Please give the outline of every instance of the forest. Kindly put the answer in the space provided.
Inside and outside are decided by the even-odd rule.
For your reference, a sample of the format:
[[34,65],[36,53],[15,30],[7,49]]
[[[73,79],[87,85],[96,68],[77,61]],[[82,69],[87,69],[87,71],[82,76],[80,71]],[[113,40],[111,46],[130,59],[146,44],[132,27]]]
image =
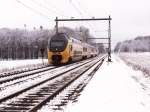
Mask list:
[[[44,56],[46,59],[47,55],[47,49],[48,41],[51,37],[51,36],[55,34],[55,29],[49,30],[50,29],[45,29],[41,26],[40,25],[39,29],[28,30],[26,29],[17,29],[1,28],[0,31],[0,59],[10,60],[21,59],[35,59],[40,58],[42,57],[41,52],[42,51],[44,52]],[[92,38],[92,37],[89,32],[88,28],[81,26],[81,27],[73,29],[66,27],[61,27],[59,28],[59,32],[64,32],[68,34],[68,35],[78,39],[84,42],[90,43],[94,43],[93,42],[92,40],[87,40],[87,38]],[[101,52],[104,52],[104,46],[101,44],[99,44],[99,48]]]
[[122,42],[118,42],[116,46],[115,47],[114,51],[117,52],[150,52],[150,36],[139,36],[134,39],[132,40],[126,40]]

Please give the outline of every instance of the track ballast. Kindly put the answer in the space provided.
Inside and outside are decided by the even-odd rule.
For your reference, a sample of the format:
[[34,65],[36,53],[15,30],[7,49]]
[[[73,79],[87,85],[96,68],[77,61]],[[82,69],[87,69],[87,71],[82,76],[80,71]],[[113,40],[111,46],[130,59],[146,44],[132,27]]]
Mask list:
[[[91,59],[77,63],[72,64],[50,70],[49,72],[43,72],[45,73],[41,76],[43,80],[39,80],[29,86],[26,87],[21,89],[15,90],[14,93],[10,94],[8,94],[0,99],[0,112],[20,112],[20,110],[23,112],[34,112],[41,108],[44,105],[48,102],[52,101],[55,97],[61,95],[59,94],[65,90],[63,89],[65,89],[76,81],[82,78],[82,76],[85,82],[89,79],[84,76],[88,76],[92,77],[94,73],[99,67],[102,63],[105,57],[104,55],[103,57],[99,57]],[[82,88],[87,84],[85,83],[80,83],[83,81],[79,81],[79,83],[77,83],[76,87],[81,88]],[[58,105],[61,105],[65,103],[68,103],[64,100]],[[75,92],[77,90],[75,89],[71,91]],[[45,77],[45,78],[42,77],[46,76]]]

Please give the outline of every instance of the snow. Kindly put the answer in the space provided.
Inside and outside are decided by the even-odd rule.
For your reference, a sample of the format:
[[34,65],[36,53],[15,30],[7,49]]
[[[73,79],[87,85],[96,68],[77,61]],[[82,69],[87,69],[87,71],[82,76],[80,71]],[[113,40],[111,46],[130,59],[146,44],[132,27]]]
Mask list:
[[126,62],[134,67],[134,68],[142,70],[145,74],[145,76],[148,75],[146,76],[150,76],[150,53],[148,52],[144,52],[146,53],[120,53],[119,56]]
[[[54,112],[56,109],[58,112],[61,111],[65,110],[65,105],[66,107],[65,103],[61,103],[64,102],[74,102],[79,94],[79,91],[82,91],[82,89],[90,80],[92,76],[89,76],[89,74],[93,72],[93,70],[102,62],[98,62],[100,63],[97,63],[90,69],[85,72],[84,75],[83,75],[70,85],[66,88],[59,94],[54,98],[48,102],[47,103],[47,104],[37,111],[40,112]],[[92,65],[92,62],[91,64],[89,63],[87,64]],[[58,105],[62,105],[63,106],[58,106]],[[96,62],[98,61],[96,60],[95,60]],[[70,99],[69,97],[70,95]]]
[[112,57],[113,62],[109,63],[105,61],[98,71],[96,73],[91,81],[84,90],[79,98],[77,103],[70,103],[67,107],[65,111],[66,112],[149,112],[150,110],[150,94],[147,93],[140,84],[140,83],[136,81],[133,77],[139,76],[143,76],[142,72],[133,70],[132,67],[127,66],[121,59],[114,55]]
[[[15,69],[18,68],[16,69],[22,68],[26,68],[24,67],[28,68],[32,67],[30,66],[42,65],[42,59],[29,59],[31,60],[27,59],[29,60],[12,60],[4,61],[0,61],[0,72],[2,72]],[[44,63],[47,63],[47,59],[44,59]]]
[[[114,62],[109,63],[105,61],[98,71],[96,73],[90,82],[84,89],[81,94],[78,98],[78,102],[74,103],[69,102],[69,103],[65,108],[64,112],[150,112],[150,78],[144,76],[143,72],[138,70],[133,69],[131,66],[126,65],[126,63],[117,56],[116,55],[112,55],[112,61]],[[42,64],[42,60],[23,60],[21,61],[4,61],[0,61],[1,69],[7,68],[11,68],[23,66],[28,66],[36,64]],[[135,58],[129,59],[129,60],[138,64],[141,59],[141,66],[142,66],[146,63],[149,63],[149,53],[145,53],[143,54],[131,54],[129,55]],[[148,58],[142,58],[146,61],[142,61],[141,56],[145,57],[146,56]],[[30,85],[31,83],[26,84],[26,86]],[[137,58],[137,60],[132,61],[134,60],[133,59]],[[35,81],[29,81],[33,83]],[[14,88],[12,86],[10,90]],[[18,90],[20,86],[18,86]],[[150,65],[148,64],[145,66]],[[41,78],[38,79],[41,80]],[[62,71],[57,71],[60,72]],[[43,81],[43,76],[42,79]]]
[[[50,79],[50,78],[60,74],[60,73],[65,72],[71,69],[76,68],[75,72],[77,69],[81,69],[81,67],[75,68],[78,66],[84,64],[82,63],[86,63],[90,60],[87,60],[83,62],[78,64],[72,64],[72,66],[68,65],[70,66],[65,65],[67,66],[64,66],[51,70],[40,73],[23,78],[9,82],[5,83],[0,85],[0,87],[2,90],[0,92],[0,97],[1,95],[0,99],[2,99],[12,94],[22,90],[31,86],[32,85],[37,85],[35,84],[40,83],[44,81],[45,80]],[[93,63],[91,62],[89,63],[87,64],[89,64]],[[21,75],[25,74],[24,75],[27,73],[24,73],[22,74]],[[20,81],[20,83],[16,83],[18,82]],[[32,71],[29,72],[32,73]]]

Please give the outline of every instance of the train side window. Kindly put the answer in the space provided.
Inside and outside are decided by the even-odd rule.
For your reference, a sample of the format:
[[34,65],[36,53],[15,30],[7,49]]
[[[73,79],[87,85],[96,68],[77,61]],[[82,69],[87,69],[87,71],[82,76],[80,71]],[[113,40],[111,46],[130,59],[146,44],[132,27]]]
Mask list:
[[83,51],[86,52],[87,52],[87,48],[83,47]]
[[72,45],[70,45],[70,49],[72,52]]

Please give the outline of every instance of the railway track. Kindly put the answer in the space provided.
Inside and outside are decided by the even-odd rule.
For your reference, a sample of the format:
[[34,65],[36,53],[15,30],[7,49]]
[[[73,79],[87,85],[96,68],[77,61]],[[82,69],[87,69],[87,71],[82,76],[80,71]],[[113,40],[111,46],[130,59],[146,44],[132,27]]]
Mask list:
[[67,87],[60,93],[55,97],[44,105],[42,108],[38,109],[38,112],[63,112],[65,111],[67,106],[69,106],[68,104],[74,103],[78,101],[78,97],[82,94],[81,93],[86,85],[87,85],[94,75],[95,73],[99,68],[103,62],[104,61],[100,61],[100,62],[94,65],[94,66],[84,73],[85,74],[80,76],[82,77],[79,78]]
[[0,78],[7,77],[7,76],[11,76],[19,74],[26,72],[27,72],[40,69],[50,66],[48,65],[41,65],[43,66],[39,66],[28,68],[19,69],[8,71],[9,72],[4,72],[0,73]]
[[19,73],[11,75],[8,75],[0,77],[0,84],[14,80],[24,77],[26,77],[32,75],[37,74],[41,72],[47,71],[55,68],[56,67],[51,66],[50,67],[46,67],[42,68],[44,67],[37,69],[35,69],[24,72]]
[[[57,68],[53,70],[50,70],[50,72],[44,72],[45,79],[43,76],[41,81],[36,79],[36,81],[28,86],[21,89],[10,94],[8,94],[4,96],[0,99],[0,112],[20,112],[20,110],[24,112],[34,112],[51,99],[52,99],[56,96],[67,87],[80,77],[84,75],[84,74],[88,72],[88,76],[90,74],[99,67],[105,57],[99,59],[98,57],[96,60],[96,58],[92,60],[84,61],[81,63],[69,65],[62,67]],[[91,73],[87,71],[91,70],[92,69]]]
[[50,66],[46,65],[47,66],[38,67],[30,69],[29,69],[22,71],[18,71],[8,72],[0,74],[0,84],[2,84],[6,82],[12,81],[20,78],[29,76],[37,74],[43,72],[51,70],[56,68],[58,68],[54,66]]
[[29,82],[35,80],[40,79],[46,74],[52,73],[56,71],[61,71],[59,70],[64,69],[70,66],[72,66],[78,63],[86,63],[90,61],[92,59],[87,59],[89,60],[79,62],[64,66],[56,67],[52,66],[41,69],[35,70],[29,72],[18,74],[14,76],[12,76],[0,78],[0,92],[2,91],[4,92],[0,93],[1,97],[2,96],[4,95],[5,97],[5,92],[8,92],[3,90],[7,89],[11,88],[9,89],[15,88],[15,86],[19,85],[20,88],[21,84],[23,85],[23,82],[25,86],[27,84],[28,86],[28,82],[30,84]]

